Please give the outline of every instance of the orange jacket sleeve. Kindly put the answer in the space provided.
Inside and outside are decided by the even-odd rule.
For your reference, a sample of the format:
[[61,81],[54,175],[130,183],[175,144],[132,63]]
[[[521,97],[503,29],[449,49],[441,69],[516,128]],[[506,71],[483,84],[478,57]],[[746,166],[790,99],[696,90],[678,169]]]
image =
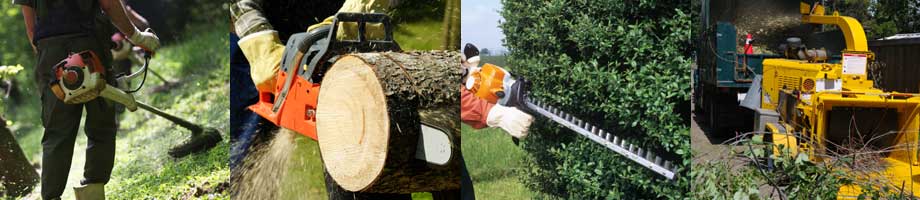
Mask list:
[[482,99],[478,98],[472,93],[466,89],[461,86],[460,88],[461,92],[461,116],[462,122],[467,124],[471,126],[476,129],[479,129],[487,127],[487,117],[488,113],[494,105]]

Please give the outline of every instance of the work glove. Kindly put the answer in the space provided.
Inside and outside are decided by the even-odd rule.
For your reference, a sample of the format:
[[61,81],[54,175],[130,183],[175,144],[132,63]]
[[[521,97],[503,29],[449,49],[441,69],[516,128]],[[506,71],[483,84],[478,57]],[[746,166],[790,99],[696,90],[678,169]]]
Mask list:
[[277,32],[269,30],[250,34],[240,39],[238,43],[242,51],[250,63],[251,77],[258,91],[269,92],[273,91],[275,84],[277,75],[280,69],[280,63],[284,53],[285,46],[281,44],[279,37]]
[[131,35],[128,39],[134,44],[150,52],[154,51],[159,48],[160,44],[159,39],[155,34],[151,32],[151,29],[147,29],[143,32],[138,30],[135,28],[134,34]]
[[527,136],[529,127],[533,121],[533,117],[530,115],[516,108],[499,105],[494,105],[488,113],[486,122],[489,127],[499,127],[515,138],[522,139]]
[[[344,12],[355,13],[386,13],[390,4],[389,0],[346,0],[338,11],[338,13]],[[356,23],[344,23],[337,33],[336,38],[341,40],[342,39],[356,40],[358,31]],[[366,38],[372,40],[376,40],[383,39],[385,36],[384,28],[382,24],[367,23]],[[334,16],[330,16],[320,23],[309,26],[308,31],[315,29],[324,25],[331,25],[334,18]]]

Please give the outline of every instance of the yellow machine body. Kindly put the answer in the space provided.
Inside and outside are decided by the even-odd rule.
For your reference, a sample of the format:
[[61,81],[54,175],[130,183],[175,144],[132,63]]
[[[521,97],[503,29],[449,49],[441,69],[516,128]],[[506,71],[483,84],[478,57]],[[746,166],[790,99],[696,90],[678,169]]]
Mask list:
[[504,97],[506,86],[507,88],[506,79],[511,79],[510,73],[498,66],[492,64],[486,63],[478,70],[471,72],[470,78],[473,78],[473,84],[470,90],[475,95],[485,100],[490,103],[497,103],[500,99]]
[[[802,3],[801,9],[804,23],[837,25],[845,36],[847,48],[842,52],[843,61],[839,63],[810,62],[806,60],[784,59],[764,59],[764,63],[760,107],[763,109],[776,110],[780,117],[778,124],[769,123],[765,125],[766,132],[772,134],[773,150],[776,156],[782,151],[789,153],[803,152],[808,154],[812,161],[819,162],[825,161],[832,152],[841,150],[845,144],[860,138],[871,138],[869,144],[878,149],[891,149],[889,153],[881,154],[884,169],[876,173],[852,173],[857,179],[888,181],[893,188],[904,188],[906,194],[920,195],[920,157],[918,157],[918,134],[920,134],[920,94],[911,94],[892,92],[885,92],[876,88],[866,74],[866,64],[874,59],[874,54],[868,50],[865,34],[860,23],[851,17],[839,16],[836,12],[829,16],[824,15],[824,7],[819,5],[813,6]],[[847,185],[840,188],[839,198],[857,197],[862,191],[856,185]]]

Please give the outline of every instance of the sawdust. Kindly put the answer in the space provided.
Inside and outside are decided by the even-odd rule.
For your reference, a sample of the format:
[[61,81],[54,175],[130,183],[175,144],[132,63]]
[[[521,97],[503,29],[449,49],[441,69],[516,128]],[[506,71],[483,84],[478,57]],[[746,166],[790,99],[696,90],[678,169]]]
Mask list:
[[243,162],[242,172],[237,175],[241,177],[231,178],[237,180],[231,185],[232,199],[278,199],[281,186],[281,182],[287,173],[291,154],[296,145],[294,140],[296,133],[286,129],[279,130],[268,144],[253,147],[251,152]]
[[743,47],[746,34],[752,34],[754,41],[753,43],[755,54],[775,54],[783,52],[777,49],[780,44],[785,43],[785,39],[791,36],[803,36],[805,29],[799,29],[803,26],[798,8],[798,1],[784,1],[780,3],[772,1],[743,1],[737,3],[734,12],[734,22],[737,31],[738,45],[738,49],[743,51]]

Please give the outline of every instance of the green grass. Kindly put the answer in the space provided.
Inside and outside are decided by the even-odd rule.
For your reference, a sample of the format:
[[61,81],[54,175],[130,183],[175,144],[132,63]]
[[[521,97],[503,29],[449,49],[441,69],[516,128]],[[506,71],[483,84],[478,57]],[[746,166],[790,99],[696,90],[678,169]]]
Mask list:
[[399,24],[394,32],[394,38],[403,50],[428,50],[439,49],[444,38],[443,36],[442,21],[429,19],[427,20]]
[[505,56],[481,56],[480,64],[484,64],[488,63],[502,67],[511,67],[513,66],[508,66],[505,60]]
[[[229,147],[226,139],[212,150],[180,159],[170,158],[166,153],[170,147],[185,141],[191,132],[142,109],[134,112],[126,112],[120,115],[120,126],[116,142],[116,158],[111,180],[106,186],[107,197],[113,199],[165,199],[186,198],[193,188],[212,189],[219,183],[228,182],[230,171],[228,165]],[[135,95],[136,99],[193,122],[220,130],[225,139],[229,131],[229,56],[226,49],[229,44],[225,25],[198,28],[190,32],[178,44],[161,48],[151,62],[151,69],[174,81],[182,82],[179,86],[163,92],[153,93],[149,90],[164,83],[150,75],[143,90]],[[32,162],[39,162],[41,154],[41,128],[37,98],[29,98],[15,113],[10,118],[14,120],[13,130],[17,133],[17,139]],[[77,185],[82,176],[85,159],[86,140],[81,131],[76,144],[64,199],[73,199],[73,192],[69,189]],[[229,199],[228,190],[192,198]],[[32,195],[37,195],[40,189],[36,188]]]
[[[170,198],[184,195],[191,187],[210,188],[218,183],[228,181],[230,171],[227,163],[229,155],[229,147],[226,139],[215,148],[207,152],[176,160],[167,156],[166,152],[168,148],[187,139],[190,132],[179,127],[164,119],[143,111],[137,111],[133,113],[126,113],[122,121],[122,128],[137,127],[125,134],[120,134],[118,141],[118,154],[112,182],[109,183],[109,194],[117,198],[133,199],[142,198]],[[216,128],[221,131],[225,137],[229,132],[229,56],[225,47],[230,46],[225,27],[217,26],[190,36],[177,45],[161,49],[155,59],[151,60],[151,69],[182,83],[179,87],[160,93],[142,95],[139,99],[172,114],[177,115],[198,124]],[[162,84],[157,78],[148,77],[148,88]],[[220,199],[229,199],[228,190],[213,197]]]
[[318,142],[302,135],[297,135],[295,141],[296,145],[292,156],[290,163],[291,164],[286,177],[282,180],[281,199],[295,199],[307,197],[312,199],[323,198],[327,198],[326,193],[324,180],[322,160],[319,153]]
[[524,166],[526,153],[512,142],[511,137],[502,130],[495,128],[476,130],[464,124],[462,130],[463,137],[462,146],[465,161],[473,182],[476,196],[480,199],[531,199],[535,195],[521,183],[519,175],[516,171]]

